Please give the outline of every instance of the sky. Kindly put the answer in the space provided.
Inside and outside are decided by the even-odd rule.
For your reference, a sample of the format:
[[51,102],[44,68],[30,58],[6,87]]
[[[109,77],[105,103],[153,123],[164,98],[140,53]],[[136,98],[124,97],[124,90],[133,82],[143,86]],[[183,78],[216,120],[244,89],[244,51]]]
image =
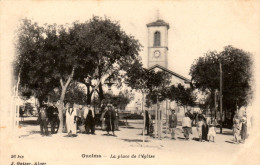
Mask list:
[[[147,36],[148,34],[146,24],[157,20],[157,9],[159,12],[159,18],[170,24],[170,28],[168,32],[168,46],[169,50],[168,55],[168,68],[173,71],[185,77],[190,79],[189,72],[191,66],[195,59],[202,56],[208,51],[214,50],[219,51],[223,50],[224,46],[231,45],[252,53],[255,59],[255,63],[259,63],[260,49],[260,1],[253,1],[249,0],[243,1],[208,1],[204,0],[198,1],[171,0],[151,1],[105,1],[101,0],[93,1],[42,1],[9,1],[1,2],[0,11],[0,35],[1,72],[1,76],[10,77],[10,64],[14,50],[14,42],[15,34],[14,32],[18,25],[18,20],[26,17],[32,19],[40,24],[49,23],[63,24],[78,21],[83,22],[92,18],[93,15],[102,17],[106,16],[113,20],[118,21],[125,32],[134,36],[143,45],[143,49],[140,53],[144,66],[147,66]],[[10,79],[2,79],[1,84],[5,83],[10,84]],[[255,71],[259,70],[255,64]]]

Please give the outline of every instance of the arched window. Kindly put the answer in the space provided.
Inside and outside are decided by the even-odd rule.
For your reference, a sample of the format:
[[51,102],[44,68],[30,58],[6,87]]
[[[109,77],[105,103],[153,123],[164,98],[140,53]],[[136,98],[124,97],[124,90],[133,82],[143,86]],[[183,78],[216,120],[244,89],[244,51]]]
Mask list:
[[160,32],[156,31],[154,34],[154,46],[160,46]]

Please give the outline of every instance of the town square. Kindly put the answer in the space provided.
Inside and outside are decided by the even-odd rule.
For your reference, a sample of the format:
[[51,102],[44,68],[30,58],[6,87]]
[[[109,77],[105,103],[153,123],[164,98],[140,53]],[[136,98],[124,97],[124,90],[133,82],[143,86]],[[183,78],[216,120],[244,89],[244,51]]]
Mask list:
[[[259,17],[260,10],[258,1],[238,2],[199,1],[167,1],[163,2],[157,1],[123,2],[111,1],[84,1],[52,2],[46,1],[38,2],[30,1],[15,3],[11,1],[0,3],[4,13],[0,20],[3,25],[1,29],[2,36],[1,41],[1,120],[0,126],[1,150],[1,164],[30,165],[65,164],[162,164],[205,165],[212,164],[223,165],[256,164],[260,163],[259,122],[259,104],[257,99],[260,44],[259,33]],[[252,19],[242,18],[244,14]]]

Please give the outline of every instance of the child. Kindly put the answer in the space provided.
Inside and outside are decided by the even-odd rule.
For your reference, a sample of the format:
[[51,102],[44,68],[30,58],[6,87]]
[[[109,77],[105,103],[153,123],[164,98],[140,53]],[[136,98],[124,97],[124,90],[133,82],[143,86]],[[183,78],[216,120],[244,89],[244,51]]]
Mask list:
[[211,136],[213,140],[211,141],[215,142],[216,131],[215,128],[216,123],[214,119],[212,119],[209,125],[208,139],[210,143]]
[[197,126],[197,130],[199,138],[199,141],[202,142],[202,130],[203,122],[201,116],[199,116],[198,119]]

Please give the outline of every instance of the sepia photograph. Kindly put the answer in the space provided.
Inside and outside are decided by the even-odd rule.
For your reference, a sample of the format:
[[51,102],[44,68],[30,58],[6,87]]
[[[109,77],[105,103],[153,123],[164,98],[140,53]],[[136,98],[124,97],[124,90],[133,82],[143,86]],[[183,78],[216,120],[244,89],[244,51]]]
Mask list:
[[0,6],[0,165],[93,165],[126,164],[217,165],[253,165],[260,164],[260,121],[259,104],[260,14],[260,0],[232,0],[228,1],[218,0],[154,0],[150,1],[84,0],[66,1],[52,0],[1,0]]

